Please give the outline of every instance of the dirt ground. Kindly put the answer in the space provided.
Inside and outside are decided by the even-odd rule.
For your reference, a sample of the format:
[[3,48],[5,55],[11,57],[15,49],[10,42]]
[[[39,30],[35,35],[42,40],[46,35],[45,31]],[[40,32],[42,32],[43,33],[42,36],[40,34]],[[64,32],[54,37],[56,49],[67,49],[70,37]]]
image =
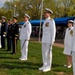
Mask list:
[[64,44],[58,43],[54,43],[54,47],[55,46],[59,47],[64,48]]

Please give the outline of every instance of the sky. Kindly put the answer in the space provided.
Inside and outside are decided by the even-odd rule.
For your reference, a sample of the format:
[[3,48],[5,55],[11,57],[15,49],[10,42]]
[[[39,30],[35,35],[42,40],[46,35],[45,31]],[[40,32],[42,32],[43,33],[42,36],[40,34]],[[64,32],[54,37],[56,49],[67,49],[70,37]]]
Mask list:
[[8,1],[6,0],[0,0],[0,7],[2,7],[5,1]]

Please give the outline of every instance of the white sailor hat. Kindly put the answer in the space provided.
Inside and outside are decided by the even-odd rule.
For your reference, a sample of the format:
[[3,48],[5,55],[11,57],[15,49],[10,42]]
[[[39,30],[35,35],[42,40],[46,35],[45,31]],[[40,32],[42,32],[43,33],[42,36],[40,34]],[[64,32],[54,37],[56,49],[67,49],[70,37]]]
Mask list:
[[51,12],[49,13],[53,14],[53,11],[51,9],[47,8],[45,8],[45,12]]
[[30,19],[30,16],[28,14],[24,14],[23,18],[26,17]]
[[12,17],[17,20],[18,18],[15,16]]
[[74,21],[73,20],[69,20],[68,23],[73,23]]
[[8,21],[13,21],[13,19],[8,19]]
[[1,17],[4,19],[6,19],[6,17],[4,16]]

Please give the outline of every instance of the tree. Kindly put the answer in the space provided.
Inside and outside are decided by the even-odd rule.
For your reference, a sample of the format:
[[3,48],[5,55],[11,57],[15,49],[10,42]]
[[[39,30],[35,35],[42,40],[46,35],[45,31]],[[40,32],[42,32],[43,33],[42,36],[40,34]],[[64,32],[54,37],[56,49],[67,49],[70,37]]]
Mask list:
[[[41,0],[14,0],[13,2],[11,1],[12,2],[6,1],[3,8],[3,9],[7,11],[4,12],[7,12],[5,13],[10,15],[5,15],[9,18],[11,17],[12,18],[14,11],[14,5],[16,5],[16,9],[15,7],[16,11],[17,16],[18,14],[19,21],[21,21],[23,17],[24,14],[26,13],[30,15],[31,19],[40,19],[40,9],[39,9],[41,4]],[[51,16],[54,18],[61,17],[74,16],[75,14],[75,0],[44,0],[44,8],[43,6],[44,9],[47,8],[53,9],[51,10],[55,13]]]

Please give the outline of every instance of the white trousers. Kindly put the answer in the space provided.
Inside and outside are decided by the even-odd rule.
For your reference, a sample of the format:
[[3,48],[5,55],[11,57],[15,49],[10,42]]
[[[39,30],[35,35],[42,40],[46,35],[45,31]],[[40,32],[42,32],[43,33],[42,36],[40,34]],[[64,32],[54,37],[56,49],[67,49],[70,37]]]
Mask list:
[[1,47],[1,35],[0,37],[0,49]]
[[22,59],[26,59],[27,61],[28,51],[28,47],[29,41],[27,41],[21,40],[21,57]]
[[73,52],[72,55],[73,67],[73,75],[75,75],[75,52]]
[[42,54],[43,62],[43,66],[46,66],[50,68],[51,70],[52,60],[52,45],[51,47],[49,43],[42,43]]

